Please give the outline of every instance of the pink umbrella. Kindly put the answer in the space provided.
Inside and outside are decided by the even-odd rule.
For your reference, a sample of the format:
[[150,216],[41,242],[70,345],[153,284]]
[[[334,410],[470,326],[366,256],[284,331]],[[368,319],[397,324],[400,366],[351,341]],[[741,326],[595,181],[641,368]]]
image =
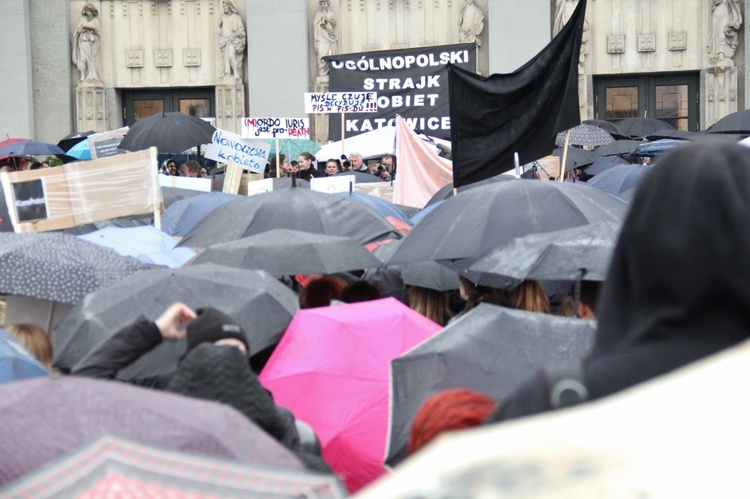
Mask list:
[[297,418],[312,425],[321,440],[324,460],[341,476],[350,492],[355,492],[382,474],[387,435],[390,361],[437,333],[441,327],[393,298],[298,311],[260,376],[261,383],[272,391],[277,403],[289,408]]

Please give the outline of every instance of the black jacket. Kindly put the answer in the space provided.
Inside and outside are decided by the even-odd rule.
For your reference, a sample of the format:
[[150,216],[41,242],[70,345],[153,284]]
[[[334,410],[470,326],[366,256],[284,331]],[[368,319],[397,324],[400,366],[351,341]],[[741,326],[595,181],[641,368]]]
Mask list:
[[[600,398],[661,375],[741,342],[750,337],[750,259],[746,257],[750,252],[750,151],[735,143],[714,140],[691,143],[665,155],[641,181],[621,233],[598,305],[598,327],[593,352],[582,363],[581,373],[588,391],[588,400]],[[548,378],[540,373],[501,404],[489,421],[499,421],[550,410]]]

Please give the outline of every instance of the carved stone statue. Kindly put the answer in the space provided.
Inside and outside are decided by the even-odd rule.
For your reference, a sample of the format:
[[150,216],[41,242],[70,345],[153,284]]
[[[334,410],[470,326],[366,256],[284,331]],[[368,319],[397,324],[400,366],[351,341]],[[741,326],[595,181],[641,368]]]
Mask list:
[[80,76],[79,80],[100,80],[99,72],[101,32],[98,15],[98,11],[92,3],[88,2],[83,6],[81,17],[73,36],[72,60],[79,70]]
[[337,40],[336,29],[336,21],[334,12],[329,9],[329,0],[320,0],[320,9],[316,14],[313,21],[314,41],[318,64],[318,76],[324,76],[329,74],[329,63],[322,58],[325,56],[335,54]]
[[475,4],[473,0],[466,0],[465,6],[461,9],[459,19],[459,38],[460,42],[476,42],[477,46],[481,46],[482,42],[481,35],[484,28],[484,21],[485,17],[483,12],[480,7]]
[[734,64],[731,60],[735,52],[738,45],[738,38],[737,31],[740,27],[742,23],[741,9],[739,0],[712,0],[712,11],[711,26],[707,48],[710,61],[715,64],[730,66]]
[[[578,0],[555,0],[555,10],[553,22],[553,36],[557,35],[570,18],[578,5]],[[585,58],[588,49],[587,44],[590,34],[590,27],[588,19],[584,17],[584,23],[582,37],[581,47],[579,55],[579,74],[585,74],[584,66]]]
[[222,53],[223,65],[223,70],[220,77],[231,77],[241,80],[243,79],[243,67],[244,55],[246,44],[246,32],[242,19],[232,1],[233,0],[222,0],[223,15],[220,25],[220,30],[219,47]]

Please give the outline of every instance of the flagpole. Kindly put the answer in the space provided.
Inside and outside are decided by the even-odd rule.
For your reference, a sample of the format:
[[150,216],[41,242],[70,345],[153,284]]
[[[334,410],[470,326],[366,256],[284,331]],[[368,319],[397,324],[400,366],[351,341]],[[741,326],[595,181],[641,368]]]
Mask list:
[[562,163],[560,169],[559,181],[562,182],[564,179],[567,155],[569,145],[570,133],[570,128],[566,132],[564,146],[562,159]]
[[277,137],[275,138],[276,156],[276,177],[279,178],[281,177],[281,166],[279,162],[280,160],[279,142],[279,138]]
[[342,155],[346,155],[345,148],[345,114],[343,111],[341,114],[341,137],[342,151]]

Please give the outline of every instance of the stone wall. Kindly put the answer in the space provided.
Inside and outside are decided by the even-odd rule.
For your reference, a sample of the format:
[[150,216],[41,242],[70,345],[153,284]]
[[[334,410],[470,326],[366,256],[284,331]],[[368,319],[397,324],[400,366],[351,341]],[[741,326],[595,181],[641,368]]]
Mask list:
[[2,0],[0,4],[0,17],[3,21],[4,29],[4,43],[0,43],[0,70],[4,76],[0,89],[0,140],[5,140],[8,136],[12,138],[33,138],[34,132],[34,118],[32,84],[32,69],[29,10],[27,0]]

